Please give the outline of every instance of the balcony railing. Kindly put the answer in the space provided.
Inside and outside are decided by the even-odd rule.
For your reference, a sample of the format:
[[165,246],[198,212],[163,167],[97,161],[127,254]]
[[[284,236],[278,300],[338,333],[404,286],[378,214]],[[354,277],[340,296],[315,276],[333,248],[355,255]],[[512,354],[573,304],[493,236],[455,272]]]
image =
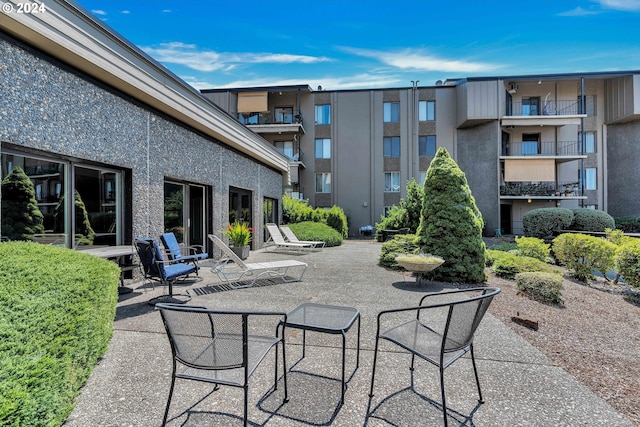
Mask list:
[[302,119],[301,115],[285,114],[277,114],[275,118],[273,114],[269,112],[270,113],[238,113],[238,121],[245,125],[286,124],[302,124]]
[[534,102],[530,100],[523,102],[507,102],[506,109],[506,116],[561,116],[582,114],[581,112],[580,103],[576,100],[554,100],[542,101],[538,100]]
[[299,150],[295,153],[292,151],[285,149],[284,150],[276,146],[276,150],[282,154],[283,154],[288,157],[290,162],[298,162],[302,163],[303,161],[304,154],[302,150]]
[[500,196],[546,196],[550,197],[555,196],[573,197],[578,195],[579,191],[578,183],[574,182],[508,182],[500,186]]
[[579,141],[544,141],[540,142],[534,141],[524,141],[520,142],[513,142],[503,143],[501,154],[503,156],[574,156],[581,155],[580,145]]

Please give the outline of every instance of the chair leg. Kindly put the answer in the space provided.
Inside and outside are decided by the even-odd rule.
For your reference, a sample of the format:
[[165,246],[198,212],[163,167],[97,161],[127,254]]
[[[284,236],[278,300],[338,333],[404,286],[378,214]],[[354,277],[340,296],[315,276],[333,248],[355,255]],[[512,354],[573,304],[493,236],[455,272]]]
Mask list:
[[162,424],[163,427],[166,425],[167,420],[171,401],[175,383],[175,364],[174,366],[174,370],[172,374],[172,378],[171,382],[170,389],[166,406]]
[[473,344],[471,344],[470,347],[471,358],[475,376],[476,381],[478,390],[479,398],[478,402],[482,404],[484,401],[482,395],[481,390],[478,373],[474,355]]
[[247,427],[248,423],[248,418],[247,420],[248,414],[248,386],[245,382],[244,388],[243,386],[244,392],[244,427]]
[[378,353],[379,337],[377,333],[374,351],[374,356],[373,363],[371,380],[371,384],[369,396],[370,398],[374,396],[373,390],[374,388],[375,373],[377,358]]
[[444,369],[441,364],[439,367],[440,373],[441,394],[442,396],[442,403],[444,422],[444,427],[448,427],[447,411],[445,394],[444,377]]

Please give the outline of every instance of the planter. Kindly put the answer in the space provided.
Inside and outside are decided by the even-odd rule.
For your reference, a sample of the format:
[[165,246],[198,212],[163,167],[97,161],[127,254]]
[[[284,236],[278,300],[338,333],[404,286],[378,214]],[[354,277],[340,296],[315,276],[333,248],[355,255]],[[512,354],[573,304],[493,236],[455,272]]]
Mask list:
[[250,248],[249,244],[244,246],[240,247],[230,247],[231,250],[242,260],[248,259]]
[[419,255],[401,255],[396,258],[396,262],[408,271],[420,273],[421,272],[425,272],[432,271],[443,263],[444,263],[444,259],[438,257]]

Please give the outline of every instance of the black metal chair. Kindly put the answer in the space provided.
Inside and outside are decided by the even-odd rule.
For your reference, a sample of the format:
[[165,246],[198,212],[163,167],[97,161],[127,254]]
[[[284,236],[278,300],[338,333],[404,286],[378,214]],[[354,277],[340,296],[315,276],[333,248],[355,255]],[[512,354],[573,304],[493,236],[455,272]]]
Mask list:
[[[378,314],[375,349],[371,381],[370,397],[374,396],[375,373],[380,338],[394,343],[412,354],[410,371],[414,370],[416,355],[439,368],[444,425],[448,426],[444,381],[444,370],[465,354],[470,353],[479,395],[479,403],[483,402],[473,348],[473,337],[494,296],[500,292],[499,288],[480,287],[482,288],[459,289],[425,295],[420,301],[419,306],[386,310]],[[411,319],[390,327],[381,332],[381,323],[388,327],[392,319],[396,321],[402,313],[411,314]],[[427,315],[433,315],[425,320]]]
[[[275,377],[273,390],[277,390],[278,374],[278,357],[277,344],[282,342],[283,362],[284,402],[288,402],[287,387],[287,375],[284,339],[287,315],[283,312],[223,311],[191,306],[159,303],[155,306],[160,311],[172,350],[173,371],[170,389],[163,420],[163,427],[167,420],[176,378],[207,382],[217,385],[225,385],[244,388],[244,425],[247,426],[248,394],[248,380],[271,349],[275,346]],[[274,317],[274,335],[257,335],[249,332],[249,318]],[[278,337],[278,327],[284,322],[282,335]]]
[[164,260],[162,252],[157,241],[150,238],[135,238],[134,245],[139,256],[145,279],[152,281],[159,281],[164,285],[168,285],[169,294],[149,300],[149,304],[154,304],[158,302],[181,303],[188,302],[191,298],[189,295],[173,294],[173,285],[179,278],[183,278],[193,273],[197,273],[199,267],[197,263],[191,264],[186,264],[176,260]]

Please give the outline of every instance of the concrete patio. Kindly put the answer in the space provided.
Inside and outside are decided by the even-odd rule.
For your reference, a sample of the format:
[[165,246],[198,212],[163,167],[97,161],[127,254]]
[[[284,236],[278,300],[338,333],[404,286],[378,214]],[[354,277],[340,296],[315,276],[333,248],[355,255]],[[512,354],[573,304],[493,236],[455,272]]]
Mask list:
[[[360,309],[362,324],[360,366],[348,383],[344,405],[340,405],[340,375],[342,342],[339,336],[308,332],[306,358],[296,364],[301,355],[301,330],[287,330],[287,357],[290,401],[283,405],[282,378],[277,391],[273,392],[273,357],[268,357],[249,380],[249,425],[286,426],[438,426],[443,424],[437,368],[423,361],[418,362],[414,377],[415,390],[411,390],[410,357],[389,344],[383,345],[376,373],[375,395],[370,401],[369,394],[377,313],[383,309],[415,305],[424,293],[443,289],[404,283],[402,273],[389,271],[376,266],[381,244],[373,241],[345,241],[342,246],[299,255],[252,251],[249,262],[294,258],[310,264],[301,283],[263,282],[252,288],[229,290],[206,268],[202,268],[199,281],[188,280],[175,286],[174,292],[188,292],[194,297],[190,303],[220,309],[237,309],[290,311],[303,302],[350,306]],[[475,351],[485,404],[479,405],[470,359],[460,360],[445,371],[449,426],[634,426],[629,420],[591,392],[563,369],[552,365],[544,355],[488,313],[476,334]],[[120,296],[114,327],[114,334],[107,353],[94,370],[65,426],[157,426],[161,424],[171,378],[171,352],[159,314],[146,301],[167,291],[161,286],[151,287],[140,282],[129,285],[134,292]],[[169,415],[169,426],[242,426],[242,389],[223,387],[213,393],[211,385],[178,379]],[[347,334],[347,379],[355,367],[356,327]]]

